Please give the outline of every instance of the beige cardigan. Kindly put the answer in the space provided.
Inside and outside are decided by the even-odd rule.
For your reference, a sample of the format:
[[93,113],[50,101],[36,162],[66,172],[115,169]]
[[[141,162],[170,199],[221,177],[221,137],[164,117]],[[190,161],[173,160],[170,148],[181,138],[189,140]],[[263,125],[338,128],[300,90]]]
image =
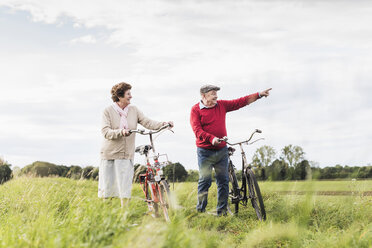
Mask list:
[[[102,132],[104,139],[101,151],[101,158],[106,160],[119,159],[129,159],[133,160],[134,156],[135,146],[135,133],[131,134],[130,136],[124,137],[122,133],[122,129],[119,129],[120,120],[120,116],[111,105],[105,109],[103,113],[102,126]],[[137,122],[146,128],[153,130],[158,129],[162,126],[163,122],[154,121],[148,118],[135,106],[129,105],[128,115],[127,118],[129,129],[137,129]]]

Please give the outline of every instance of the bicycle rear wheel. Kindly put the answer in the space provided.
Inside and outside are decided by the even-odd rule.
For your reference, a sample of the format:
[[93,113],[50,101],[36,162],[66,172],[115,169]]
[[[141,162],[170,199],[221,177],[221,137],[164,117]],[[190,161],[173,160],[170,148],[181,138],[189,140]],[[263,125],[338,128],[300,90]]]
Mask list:
[[239,210],[240,193],[239,190],[238,181],[235,172],[234,167],[230,159],[229,166],[229,172],[230,190],[229,194],[230,194],[231,201],[235,206],[235,214],[237,214]]
[[170,221],[169,214],[169,210],[171,207],[170,191],[168,183],[167,184],[166,180],[162,180],[159,182],[159,186],[160,190],[159,189],[160,204],[162,208],[165,220],[168,222]]
[[266,214],[262,197],[256,178],[252,170],[248,168],[244,174],[245,175],[248,186],[249,196],[251,200],[252,205],[255,210],[257,216],[259,220],[266,220]]

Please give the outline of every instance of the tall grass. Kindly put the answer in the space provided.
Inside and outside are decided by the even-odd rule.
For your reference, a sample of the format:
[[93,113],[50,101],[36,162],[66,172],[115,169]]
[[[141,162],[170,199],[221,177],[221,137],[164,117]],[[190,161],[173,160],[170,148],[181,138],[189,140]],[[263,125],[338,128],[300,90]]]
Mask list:
[[[283,183],[261,183],[268,219],[265,223],[257,221],[253,208],[242,209],[237,216],[216,217],[207,213],[201,214],[195,212],[196,196],[196,183],[177,183],[173,192],[178,202],[178,208],[171,213],[171,223],[165,223],[162,218],[155,219],[147,213],[147,206],[142,200],[143,194],[138,185],[134,185],[132,193],[133,197],[127,209],[121,209],[119,200],[115,199],[105,201],[97,198],[97,181],[78,181],[61,178],[29,178],[25,177],[13,180],[0,186],[0,247],[151,247],[328,247],[372,247],[372,197],[359,194],[347,196],[327,196],[312,194],[320,189],[324,189],[324,182],[302,183],[289,182]],[[212,184],[207,211],[214,211],[216,204],[216,187]],[[340,185],[326,186],[334,190],[338,189],[357,191],[364,188],[359,186],[348,188],[350,181]],[[275,189],[286,191],[307,191],[303,195],[291,194],[282,194]]]

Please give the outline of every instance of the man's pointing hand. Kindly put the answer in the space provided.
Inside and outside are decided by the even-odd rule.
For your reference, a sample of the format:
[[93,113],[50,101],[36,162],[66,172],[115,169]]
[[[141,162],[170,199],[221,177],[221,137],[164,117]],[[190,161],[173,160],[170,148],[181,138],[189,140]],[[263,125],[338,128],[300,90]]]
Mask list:
[[261,92],[260,91],[260,95],[261,97],[265,96],[265,97],[269,96],[269,91],[273,89],[271,88],[265,90]]

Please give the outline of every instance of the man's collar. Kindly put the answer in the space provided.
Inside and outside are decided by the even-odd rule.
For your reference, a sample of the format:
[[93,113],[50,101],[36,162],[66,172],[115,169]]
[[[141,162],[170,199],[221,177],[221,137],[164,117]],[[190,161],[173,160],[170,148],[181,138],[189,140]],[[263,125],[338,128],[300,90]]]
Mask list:
[[203,104],[202,100],[200,100],[199,105],[200,109],[207,108],[212,108],[216,106],[217,104],[211,107],[207,107],[207,106]]

